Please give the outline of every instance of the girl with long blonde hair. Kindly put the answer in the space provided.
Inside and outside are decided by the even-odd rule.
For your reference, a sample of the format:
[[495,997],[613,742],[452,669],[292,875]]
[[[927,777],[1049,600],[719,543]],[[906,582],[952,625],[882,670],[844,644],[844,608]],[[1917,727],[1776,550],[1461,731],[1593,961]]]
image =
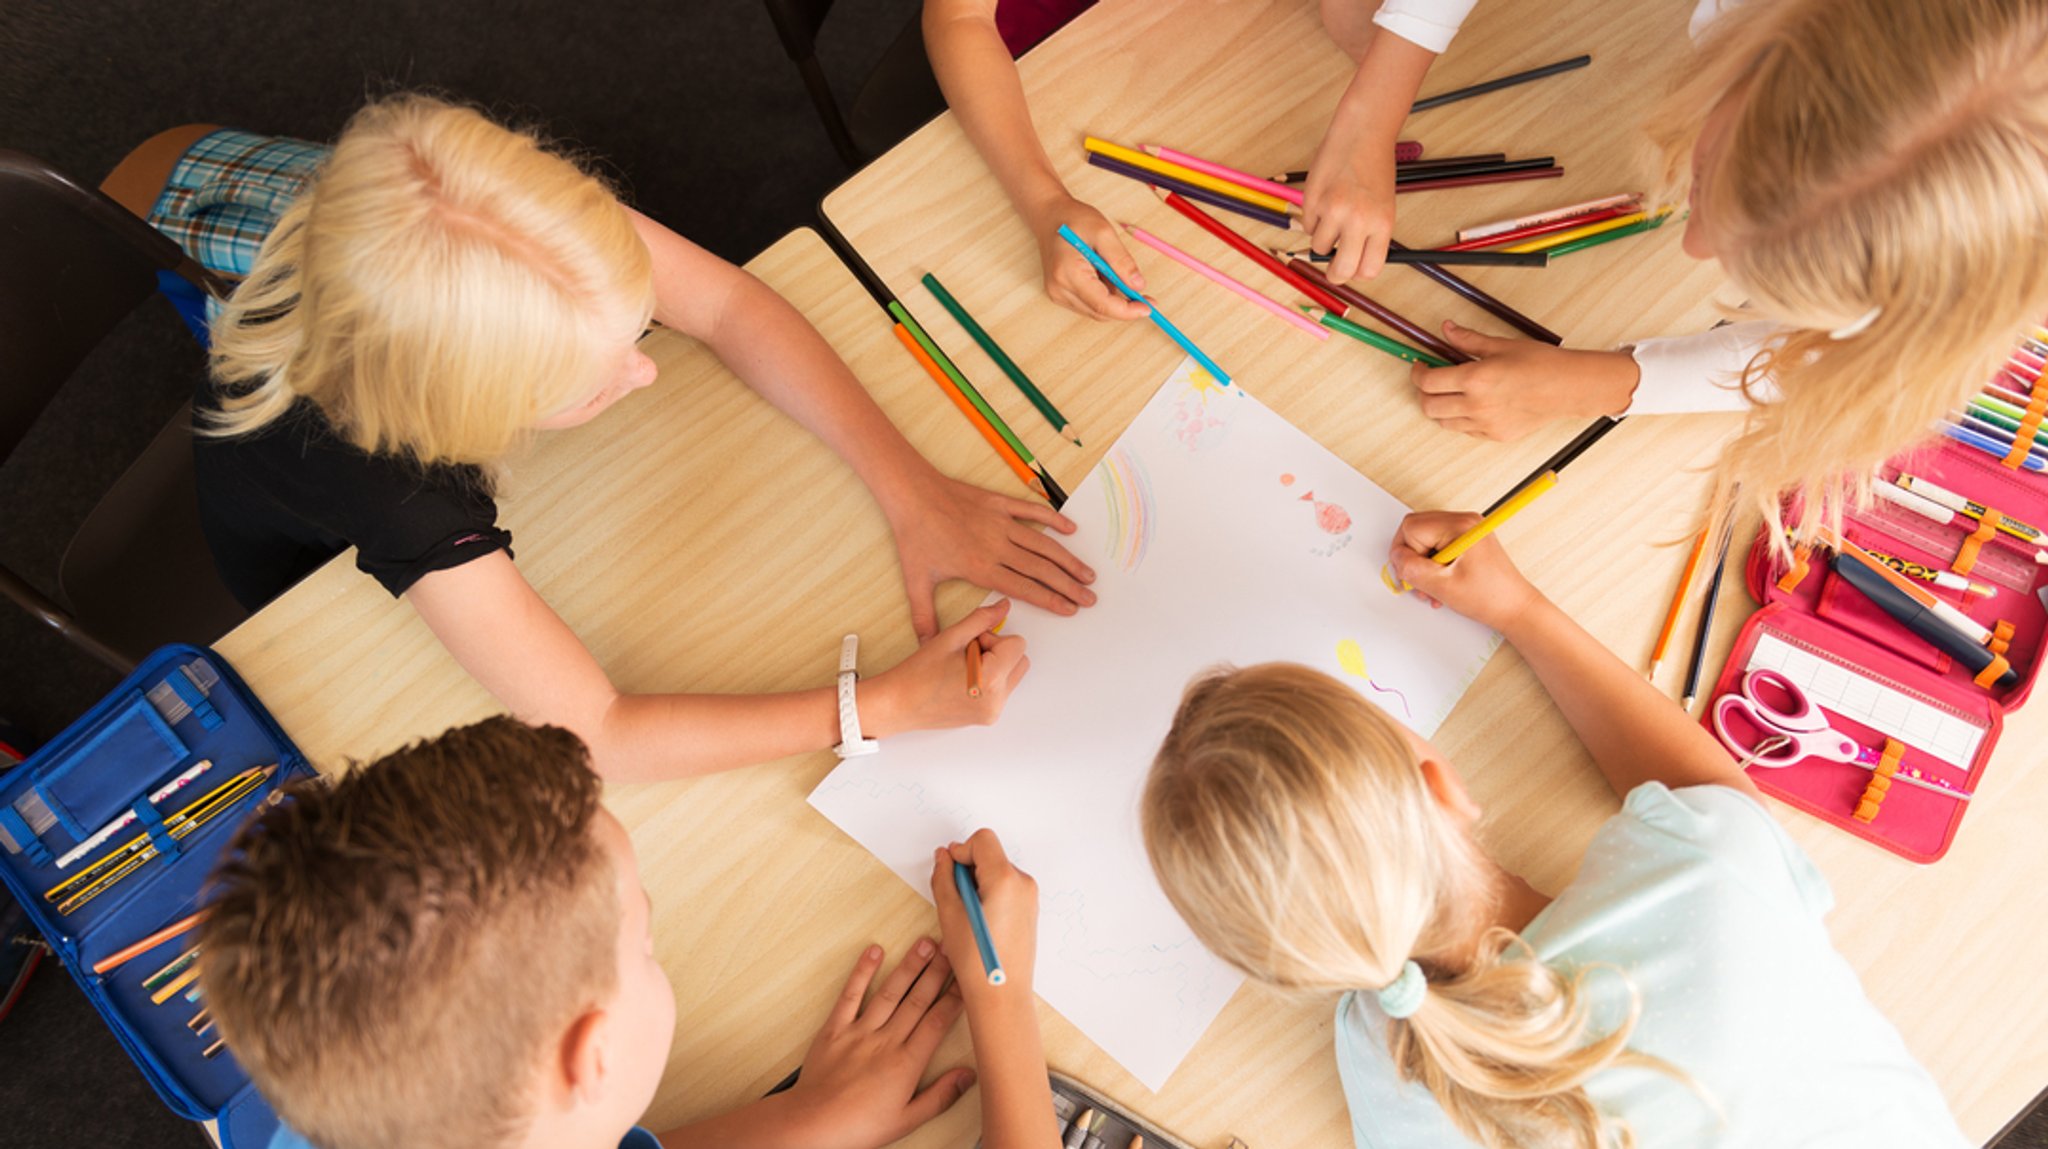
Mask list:
[[1802,494],[1797,533],[1808,536],[1859,497],[1881,461],[1933,435],[1940,419],[1989,378],[2026,329],[2048,312],[2048,6],[2044,0],[1702,0],[1692,20],[1699,47],[1650,121],[1668,187],[1691,186],[1684,244],[1689,255],[1720,260],[1734,286],[1748,295],[1745,320],[1688,338],[1644,340],[1621,352],[1582,351],[1489,337],[1447,323],[1445,336],[1477,362],[1412,374],[1424,412],[1449,429],[1505,440],[1564,417],[1747,410],[1749,424],[1723,457],[1720,504],[1736,484],[1775,523],[1781,495]]
[[[942,632],[933,607],[934,584],[957,576],[1066,614],[1093,601],[1088,568],[1035,525],[1074,529],[1049,508],[970,487],[940,475],[903,438],[832,349],[794,308],[752,276],[623,205],[608,188],[535,138],[435,98],[402,94],[360,110],[263,242],[248,275],[211,326],[213,376],[195,400],[202,524],[229,587],[252,609],[351,545],[359,567],[413,606],[461,664],[519,717],[575,731],[609,779],[640,780],[698,773],[824,748],[853,737],[993,720],[1024,667],[1021,641],[989,636],[1008,604],[984,607]],[[921,648],[902,664],[860,684],[855,699],[864,729],[847,722],[832,687],[775,695],[636,695],[617,690],[581,642],[518,573],[492,495],[492,475],[511,449],[537,432],[578,427],[655,380],[656,366],[637,346],[651,319],[701,341],[750,386],[829,445],[872,489],[892,524]],[[989,650],[978,699],[958,689],[969,641]],[[821,636],[821,678],[828,678],[831,637]]]
[[1276,992],[1335,1002],[1337,1054],[1359,1146],[1604,1147],[1834,1145],[1925,1147],[1966,1145],[1937,1088],[1868,999],[1821,924],[1832,900],[1824,879],[1760,803],[1753,785],[1713,739],[1526,582],[1492,539],[1445,568],[1424,557],[1477,521],[1475,515],[1411,515],[1394,547],[1394,568],[1428,597],[1500,630],[1533,668],[1624,802],[1594,837],[1575,879],[1550,899],[1501,867],[1474,833],[1480,815],[1444,756],[1350,688],[1310,668],[1280,663],[1214,672],[1191,684],[1147,781],[1141,815],[1147,850],[1167,896],[1211,951]]

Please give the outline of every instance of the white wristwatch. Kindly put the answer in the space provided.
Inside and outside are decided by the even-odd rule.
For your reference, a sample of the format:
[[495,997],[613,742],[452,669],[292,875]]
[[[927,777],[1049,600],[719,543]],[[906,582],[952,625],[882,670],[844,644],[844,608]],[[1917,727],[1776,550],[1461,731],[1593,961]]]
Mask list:
[[856,704],[855,685],[858,678],[857,669],[858,635],[850,634],[843,638],[837,677],[837,695],[840,727],[842,739],[833,751],[842,759],[872,754],[880,750],[879,740],[863,737]]

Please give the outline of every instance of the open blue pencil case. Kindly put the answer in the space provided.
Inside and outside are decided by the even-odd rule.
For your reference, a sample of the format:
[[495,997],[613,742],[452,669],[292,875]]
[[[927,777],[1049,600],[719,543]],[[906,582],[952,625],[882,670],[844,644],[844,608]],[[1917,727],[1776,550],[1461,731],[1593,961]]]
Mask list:
[[[204,1004],[187,1001],[183,990],[156,1005],[141,982],[191,948],[193,934],[170,938],[101,976],[92,965],[198,910],[206,878],[236,828],[284,783],[316,773],[231,666],[210,650],[180,645],[158,649],[110,694],[39,752],[0,778],[0,877],[165,1104],[187,1120],[216,1122],[224,1149],[265,1149],[278,1121],[228,1050],[204,1057],[216,1029],[196,1035],[187,1023]],[[45,893],[141,835],[159,853],[66,914]],[[181,834],[177,814],[249,768],[276,765],[271,776],[206,821]],[[65,869],[55,864],[105,824],[132,811],[136,820]],[[203,760],[213,764],[154,805],[148,799]]]

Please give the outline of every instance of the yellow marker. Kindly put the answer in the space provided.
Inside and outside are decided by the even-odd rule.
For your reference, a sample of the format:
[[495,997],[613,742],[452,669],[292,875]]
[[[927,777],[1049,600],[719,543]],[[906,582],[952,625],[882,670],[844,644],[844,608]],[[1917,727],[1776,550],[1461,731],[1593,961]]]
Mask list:
[[1272,195],[1250,189],[1180,165],[1159,159],[1150,155],[1090,136],[1084,139],[1084,149],[1123,163],[1149,171],[1280,214],[1287,214],[1295,209],[1286,201]]
[[[1542,495],[1557,485],[1558,477],[1554,470],[1545,472],[1528,482],[1472,528],[1432,554],[1431,559],[1441,565],[1449,565],[1468,550],[1491,534]],[[1398,588],[1402,592],[1414,589],[1403,580]]]

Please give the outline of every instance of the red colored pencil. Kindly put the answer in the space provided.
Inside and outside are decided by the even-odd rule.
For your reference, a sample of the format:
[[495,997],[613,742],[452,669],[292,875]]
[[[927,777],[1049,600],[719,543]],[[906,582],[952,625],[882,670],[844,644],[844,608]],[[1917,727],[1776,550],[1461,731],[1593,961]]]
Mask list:
[[1269,272],[1287,283],[1319,305],[1341,317],[1348,313],[1348,305],[1342,300],[1311,282],[1180,195],[1154,188],[1167,204]]
[[1511,171],[1400,183],[1396,184],[1396,195],[1413,191],[1473,186],[1538,179],[1557,178],[1565,174],[1561,166],[1542,169],[1525,171]]
[[1444,245],[1439,249],[1449,251],[1470,251],[1519,242],[1528,239],[1614,218],[1640,211],[1641,207],[1625,206],[1538,224],[1473,240]]
[[1330,280],[1322,270],[1309,261],[1296,257],[1287,266],[1316,285],[1345,300],[1397,332],[1422,349],[1454,363],[1471,362],[1471,357],[1451,347],[1425,329],[1346,284],[1340,284]]

